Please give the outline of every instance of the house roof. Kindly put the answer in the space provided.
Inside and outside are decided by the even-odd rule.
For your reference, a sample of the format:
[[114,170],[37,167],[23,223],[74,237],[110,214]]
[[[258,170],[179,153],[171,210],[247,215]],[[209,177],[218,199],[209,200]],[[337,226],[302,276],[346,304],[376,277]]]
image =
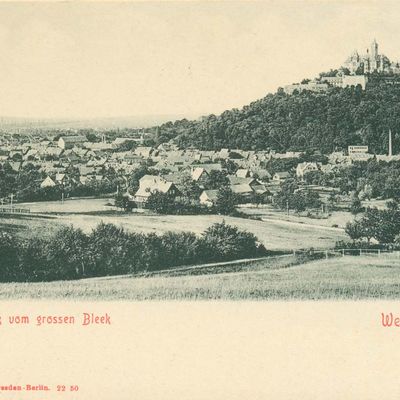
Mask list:
[[230,175],[232,176],[228,176],[228,178],[230,182],[231,185],[237,185],[246,184],[250,185],[257,181],[253,178],[246,178]]
[[193,180],[196,181],[198,181],[204,172],[205,173],[207,174],[207,172],[204,168],[198,167],[193,170],[191,175]]
[[135,196],[146,197],[148,197],[153,193],[157,191],[163,193],[167,193],[171,188],[174,184],[172,182],[168,182],[164,180],[161,178],[163,180],[155,180],[151,181],[149,180],[141,181],[140,184],[138,191],[135,194]]
[[247,169],[238,169],[236,173],[237,178],[238,177],[245,178],[250,174],[250,171]]
[[218,190],[205,190],[201,193],[200,197],[202,198],[207,197],[205,198],[211,201],[216,201],[218,197]]
[[212,170],[216,170],[221,171],[222,169],[222,168],[221,164],[217,163],[212,163],[210,164],[202,164],[192,165],[192,167],[193,169],[198,168],[202,168],[209,172]]
[[241,184],[239,185],[231,185],[230,187],[233,193],[240,194],[254,193],[253,192],[253,190],[249,184]]

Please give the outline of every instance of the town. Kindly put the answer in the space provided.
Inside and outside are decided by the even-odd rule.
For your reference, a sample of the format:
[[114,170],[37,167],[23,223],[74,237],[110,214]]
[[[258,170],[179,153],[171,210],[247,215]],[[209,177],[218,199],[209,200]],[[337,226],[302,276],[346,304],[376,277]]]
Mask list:
[[4,212],[8,208],[18,208],[18,202],[53,200],[65,200],[70,197],[101,196],[118,194],[125,199],[125,208],[131,210],[135,208],[144,209],[151,195],[157,192],[179,200],[186,196],[192,205],[210,207],[215,205],[220,188],[227,187],[236,197],[238,202],[260,204],[272,203],[282,184],[289,179],[294,179],[299,183],[298,191],[314,191],[328,207],[329,194],[334,193],[341,194],[338,188],[311,183],[307,176],[328,176],[347,169],[356,163],[372,160],[387,162],[400,160],[400,155],[394,155],[392,148],[392,133],[388,131],[389,145],[387,154],[375,155],[368,153],[368,146],[349,146],[347,151],[334,152],[326,156],[319,153],[305,155],[301,152],[247,151],[236,149],[222,149],[218,151],[205,151],[194,149],[179,149],[175,143],[162,143],[156,147],[143,145],[144,141],[151,141],[151,134],[142,131],[127,137],[117,137],[107,141],[105,133],[91,133],[85,136],[79,132],[67,135],[58,135],[53,132],[30,137],[15,135],[0,138],[0,201]]

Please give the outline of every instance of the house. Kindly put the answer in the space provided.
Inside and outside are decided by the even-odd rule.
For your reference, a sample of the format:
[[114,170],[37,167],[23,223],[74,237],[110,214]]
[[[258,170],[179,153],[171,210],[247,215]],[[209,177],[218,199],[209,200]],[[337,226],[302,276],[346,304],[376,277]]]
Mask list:
[[217,163],[208,163],[206,164],[200,164],[192,165],[192,167],[191,165],[192,171],[196,168],[203,168],[208,173],[213,170],[222,171],[223,168],[222,168],[221,164]]
[[165,194],[168,193],[174,196],[178,196],[179,192],[174,183],[166,181],[165,179],[159,176],[145,175],[139,181],[139,188],[132,198],[137,203],[138,207],[144,207],[152,193],[156,192],[160,192]]
[[252,178],[244,178],[230,175],[228,178],[231,185],[241,185],[246,184],[250,186],[258,185],[259,184],[256,179]]
[[254,192],[252,188],[249,184],[241,184],[237,185],[231,185],[230,188],[232,191],[234,193],[241,196],[251,196]]
[[276,172],[273,176],[273,181],[276,183],[281,183],[285,181],[290,176],[289,172],[288,172],[284,171],[286,172]]
[[308,173],[313,171],[317,171],[319,170],[319,166],[318,163],[314,162],[301,162],[303,163],[299,163],[296,168],[296,176],[301,179],[304,179],[304,176]]
[[238,169],[236,172],[236,176],[242,178],[247,178],[251,176],[251,174],[249,170],[250,169]]
[[327,174],[332,173],[338,170],[338,165],[334,164],[327,164],[325,165],[321,165],[320,169],[322,173]]
[[222,148],[218,154],[217,153],[217,158],[222,159],[228,159],[230,156],[230,150],[225,148],[223,148],[223,150]]
[[110,143],[102,142],[85,142],[84,145],[87,149],[96,150],[111,150],[113,147],[114,146]]
[[265,169],[260,167],[253,167],[255,168],[251,168],[251,169],[253,176],[257,176],[260,180],[266,181],[270,181],[268,180],[272,179],[272,175]]
[[195,168],[194,168],[191,173],[192,180],[200,184],[204,184],[206,182],[208,175],[207,171],[203,168],[199,167]]
[[48,175],[42,182],[40,185],[41,188],[53,187],[57,185],[56,184]]
[[199,197],[200,203],[209,207],[213,206],[216,202],[218,198],[218,190],[204,190]]
[[60,148],[64,150],[67,149],[71,149],[76,145],[81,145],[85,142],[87,141],[86,137],[81,135],[76,135],[72,136],[61,136],[58,141],[57,143]]

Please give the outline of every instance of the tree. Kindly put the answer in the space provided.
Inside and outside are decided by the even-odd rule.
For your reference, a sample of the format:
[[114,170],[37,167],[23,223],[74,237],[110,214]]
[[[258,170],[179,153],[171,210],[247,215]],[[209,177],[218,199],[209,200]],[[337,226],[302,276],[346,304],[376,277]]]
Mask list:
[[126,140],[120,144],[116,150],[120,152],[131,151],[133,151],[137,146],[136,142],[132,140]]
[[139,168],[133,171],[130,177],[129,182],[129,187],[131,192],[134,193],[138,190],[139,186],[139,182],[142,177],[146,175],[151,175],[152,173],[149,168],[146,164],[141,164]]
[[133,269],[135,260],[128,257],[130,253],[129,247],[130,237],[123,229],[111,224],[106,224],[102,222],[93,230],[89,237],[88,250],[89,260],[90,258],[89,268],[87,272],[92,276],[123,274],[127,273]]
[[236,209],[236,205],[238,204],[238,197],[227,185],[226,187],[222,187],[218,190],[217,197],[215,204],[216,211],[220,214],[228,215],[234,213]]
[[361,212],[362,212],[363,209],[362,204],[360,200],[357,195],[354,195],[352,198],[350,208],[350,212],[355,215]]
[[14,275],[14,271],[18,264],[18,251],[17,253],[18,246],[18,242],[14,236],[4,231],[0,231],[0,258],[1,262],[0,275],[0,280],[7,281],[12,279]]
[[228,260],[240,258],[253,257],[259,254],[257,238],[252,233],[241,231],[236,227],[227,224],[224,222],[214,224],[205,231],[200,246],[200,257],[206,260],[210,258],[214,260]]
[[330,208],[330,209],[334,210],[338,203],[338,197],[336,193],[333,192],[329,194],[328,201],[328,205]]
[[357,220],[353,222],[348,222],[345,227],[345,232],[353,241],[354,242],[363,238],[365,233],[363,228],[363,224],[362,221]]
[[228,185],[229,184],[229,180],[225,171],[213,170],[211,170],[208,174],[205,184],[206,188],[211,190],[220,189],[220,188]]
[[131,201],[129,199],[128,195],[118,192],[114,197],[114,205],[118,208],[122,209],[127,212],[130,212],[135,206],[135,204]]
[[192,177],[190,176],[184,176],[181,180],[179,184],[179,189],[183,196],[189,200],[196,201],[196,203],[199,199],[200,194],[202,193],[202,189],[200,187],[197,182],[193,181]]
[[88,262],[88,238],[81,229],[77,229],[72,226],[67,226],[61,228],[52,238],[47,247],[47,256],[50,266],[52,276],[57,276],[58,279],[75,279],[86,275],[86,270]]
[[92,142],[92,143],[96,142],[100,142],[100,138],[94,133],[92,132],[88,132],[87,134],[86,132],[86,137],[88,141],[88,142]]
[[165,214],[174,213],[175,209],[175,197],[170,193],[165,193],[158,191],[153,191],[149,197],[146,203],[146,207],[151,210],[160,214]]

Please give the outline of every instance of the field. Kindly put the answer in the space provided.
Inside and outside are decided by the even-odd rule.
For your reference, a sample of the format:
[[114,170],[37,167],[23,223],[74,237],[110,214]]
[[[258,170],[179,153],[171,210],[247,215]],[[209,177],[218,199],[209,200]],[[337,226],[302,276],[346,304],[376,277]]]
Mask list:
[[241,207],[240,210],[246,214],[256,216],[265,221],[276,220],[285,221],[307,225],[310,225],[324,227],[332,227],[336,226],[340,228],[344,228],[347,222],[351,221],[354,217],[350,212],[342,211],[335,211],[328,214],[322,214],[318,217],[311,217],[304,215],[298,215],[291,212],[287,215],[285,211],[275,209],[271,206],[263,206],[262,208],[246,207]]
[[[229,217],[217,215],[194,215],[186,216],[164,215],[150,215],[138,213],[132,213],[128,214],[116,211],[115,207],[107,205],[113,202],[109,199],[78,199],[76,200],[66,200],[63,205],[60,201],[35,203],[24,203],[19,206],[26,208],[30,208],[32,213],[41,214],[35,219],[31,216],[0,216],[0,227],[7,226],[8,230],[19,230],[19,234],[29,236],[35,231],[39,235],[51,233],[59,224],[71,224],[89,234],[100,222],[111,223],[133,232],[162,233],[169,231],[188,231],[200,234],[214,223],[225,221],[242,229],[254,233],[268,250],[288,250],[314,247],[319,248],[333,247],[336,241],[347,239],[343,229],[334,228],[330,226],[316,224],[310,219],[299,221],[294,219],[287,221],[279,217],[267,219],[263,221],[250,219]],[[46,231],[46,224],[49,224],[49,231]]]
[[188,231],[200,234],[214,223],[224,221],[228,224],[234,225],[244,230],[254,233],[267,248],[271,250],[286,250],[313,247],[332,247],[337,240],[346,239],[345,233],[339,229],[313,227],[303,226],[299,224],[285,224],[278,220],[265,222],[255,220],[214,215],[186,216],[176,216],[172,215],[162,216],[133,215],[107,216],[70,215],[59,219],[65,223],[72,223],[74,226],[79,227],[88,232],[102,221],[112,223],[122,227],[129,231],[142,232],[150,232],[161,233],[169,231]]
[[30,283],[0,284],[0,299],[32,298],[41,299],[123,300],[208,300],[212,299],[227,300],[325,300],[400,299],[400,261],[395,258],[367,256],[359,257],[346,256],[324,260],[313,261],[300,265],[267,264],[263,269],[259,262],[254,270],[208,275],[169,277],[131,278],[133,277],[92,279],[76,281],[65,281],[46,283]]
[[50,201],[26,203],[18,203],[18,207],[23,208],[30,209],[31,213],[70,213],[100,212],[115,209],[108,204],[113,204],[114,200],[111,198],[80,198],[78,199],[68,199],[63,202],[59,201]]
[[0,229],[9,233],[14,234],[18,237],[23,238],[30,238],[37,237],[48,238],[58,230],[62,224],[60,222],[56,217],[48,216],[38,216],[26,214],[0,214]]

